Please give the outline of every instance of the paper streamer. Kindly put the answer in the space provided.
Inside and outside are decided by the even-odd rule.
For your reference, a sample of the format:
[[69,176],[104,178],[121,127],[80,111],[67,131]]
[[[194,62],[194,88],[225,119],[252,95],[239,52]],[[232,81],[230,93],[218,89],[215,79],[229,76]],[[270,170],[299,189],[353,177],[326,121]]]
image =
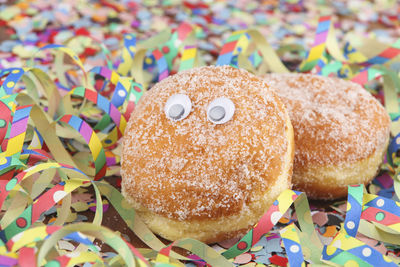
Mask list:
[[220,254],[210,247],[203,243],[199,241],[192,239],[187,238],[187,239],[178,240],[174,242],[166,247],[160,250],[159,254],[157,256],[156,261],[163,263],[171,263],[169,256],[172,248],[175,247],[183,248],[189,251],[203,259],[205,259],[207,263],[213,266],[218,266],[225,267],[232,266],[230,262]]
[[158,73],[158,81],[160,81],[164,79],[168,76],[169,73],[167,60],[166,59],[161,51],[157,49],[155,49],[152,53],[157,63]]
[[[198,27],[189,23],[183,22],[177,28],[172,34],[170,39],[164,44],[159,45],[159,49],[163,53],[168,64],[168,69],[171,70],[172,68],[173,62],[177,56],[180,48],[188,42],[192,40]],[[161,71],[158,72],[161,73]]]
[[249,250],[252,246],[256,244],[260,238],[271,230],[272,228],[279,220],[301,193],[296,191],[287,190],[282,193],[269,209],[262,217],[257,224],[255,228],[250,231],[235,245],[226,251],[221,254],[228,258],[232,258],[237,256]]
[[77,131],[79,132],[86,142],[91,150],[95,166],[95,175],[94,179],[97,180],[101,179],[105,174],[107,166],[106,165],[106,159],[105,155],[104,150],[99,139],[96,134],[90,126],[84,121],[78,117],[73,115],[63,115],[58,121],[63,122],[73,127]]
[[5,69],[0,71],[0,76],[4,76],[7,75],[7,76],[0,87],[0,96],[11,95],[12,91],[16,84],[24,74],[26,71],[26,69],[16,68],[12,68],[8,69]]
[[[119,236],[115,235],[112,231],[107,228],[100,226],[95,226],[91,224],[87,223],[78,223],[76,224],[68,225],[55,232],[44,242],[42,247],[38,254],[37,261],[37,265],[41,264],[49,250],[54,246],[57,241],[63,237],[71,234],[77,232],[82,233],[86,233],[106,242],[109,245],[118,251],[127,266],[135,266],[135,258],[129,246]],[[144,258],[141,260],[142,257],[137,257],[136,260],[139,261],[139,266],[148,266],[147,262]],[[53,260],[52,264],[58,263],[59,266],[66,266],[65,262],[60,262],[61,257],[57,260]]]
[[240,53],[244,53],[249,44],[249,37],[256,47],[260,52],[268,66],[270,72],[284,73],[289,72],[276,53],[268,43],[259,31],[252,29],[248,30],[245,30],[234,32],[225,42],[217,59],[216,65],[231,65],[234,56]]
[[125,34],[124,37],[123,42],[124,46],[122,52],[122,59],[118,67],[118,68],[117,72],[123,75],[128,75],[128,73],[131,68],[136,51],[136,38],[135,34]]
[[388,48],[383,51],[376,56],[369,59],[365,62],[359,64],[365,67],[366,67],[378,64],[384,64],[395,57],[400,54],[400,39],[397,40],[397,41]]
[[282,237],[282,240],[286,249],[286,252],[288,256],[290,266],[305,266],[302,249],[300,244],[299,235],[297,232],[297,228],[294,224],[290,224],[290,225],[281,230],[280,233]]
[[[70,43],[72,43],[77,40],[75,39],[82,38],[87,38],[91,40],[93,44],[95,44],[100,47],[101,53],[104,56],[107,67],[112,69],[113,67],[112,61],[111,58],[111,53],[106,46],[102,43],[96,38],[91,35],[89,31],[78,29],[79,30],[75,31],[75,35],[67,40],[62,44],[66,47],[71,46]],[[83,62],[85,60],[84,56],[83,58]]]
[[309,71],[316,66],[322,55],[325,50],[327,37],[328,37],[329,30],[331,26],[331,17],[329,16],[323,16],[319,18],[319,19],[315,37],[314,43],[308,54],[307,58],[302,63],[300,66],[300,71],[305,72],[305,71]]
[[[99,108],[104,112],[109,115],[112,120],[116,126],[111,132],[104,140],[102,146],[106,147],[111,145],[121,138],[125,130],[127,123],[125,117],[121,114],[117,108],[104,97],[92,90],[82,87],[77,87],[70,92],[70,95],[75,96],[79,96],[94,103]],[[76,130],[80,131],[81,128],[76,128],[73,126]],[[88,135],[88,140],[91,140]],[[81,125],[78,127],[82,127],[82,123]]]
[[[81,61],[74,51],[64,45],[50,44],[39,49],[39,51],[43,51],[49,49],[55,51],[59,51],[66,54],[72,59],[75,64],[79,66],[80,70],[83,72],[84,76],[83,75],[84,78],[83,85],[87,85],[88,79],[87,80],[87,75],[85,71],[84,67]],[[58,74],[58,78],[62,81],[65,80],[63,73],[59,72]],[[65,85],[66,86],[67,86],[66,82]]]
[[355,237],[358,231],[359,223],[360,218],[362,213],[363,199],[363,190],[364,190],[363,186],[359,185],[355,186],[349,186],[348,189],[347,207],[346,212],[346,216],[344,224],[344,229],[347,234],[353,237]]
[[32,104],[27,106],[20,106],[16,109],[11,126],[10,133],[6,140],[7,144],[7,148],[5,152],[5,156],[8,157],[21,152],[23,143],[24,142],[28,120],[32,108]]
[[2,112],[1,111],[0,118],[0,142],[1,146],[0,148],[3,152],[6,148],[6,141],[4,141],[5,138],[10,127],[12,119],[12,113],[15,112],[16,107],[15,106],[14,101],[15,103],[16,94],[12,94],[14,95],[6,95],[2,97],[0,97],[0,108]]
[[23,213],[18,216],[13,222],[0,232],[0,238],[4,241],[8,240],[15,235],[25,230],[31,226],[35,222],[39,219],[40,215],[48,209],[50,204],[53,205],[59,201],[63,198],[69,193],[86,182],[78,180],[68,180],[68,181],[60,183],[45,193],[31,205],[26,208]]
[[[326,260],[330,260],[338,254],[340,254],[344,251],[356,257],[364,263],[370,264],[372,266],[398,266],[387,257],[383,255],[375,249],[354,238],[344,234],[340,232],[334,239],[332,243],[332,247],[326,249],[327,254],[322,256]],[[356,260],[349,259],[347,264],[354,262]]]
[[89,72],[93,73],[98,74],[108,79],[115,87],[112,97],[111,102],[115,107],[120,107],[124,102],[133,82],[132,78],[127,77],[123,77],[121,76],[116,72],[104,67],[95,67]]
[[246,30],[240,30],[242,31],[237,31],[233,33],[228,37],[223,46],[218,57],[216,65],[229,65],[231,62],[234,55],[236,55],[246,49],[249,43],[249,35],[246,35]]
[[196,65],[195,63],[197,54],[197,50],[196,46],[192,45],[189,45],[185,46],[182,53],[180,67],[179,66],[179,71],[187,70],[192,68]]

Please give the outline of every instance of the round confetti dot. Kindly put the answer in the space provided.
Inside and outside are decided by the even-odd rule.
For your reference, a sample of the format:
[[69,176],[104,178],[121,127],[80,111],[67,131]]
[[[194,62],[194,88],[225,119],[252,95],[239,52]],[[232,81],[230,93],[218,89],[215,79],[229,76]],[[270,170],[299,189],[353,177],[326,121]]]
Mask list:
[[131,52],[136,52],[136,47],[134,46],[130,46],[129,49]]
[[352,221],[350,221],[346,223],[347,228],[350,229],[354,229],[355,225],[356,224]]
[[134,86],[134,89],[135,91],[140,93],[142,91],[140,87],[138,86]]
[[11,81],[7,83],[7,87],[10,88],[12,88],[15,84],[15,82]]
[[66,196],[67,194],[66,192],[59,190],[60,191],[56,191],[53,196],[54,203],[55,202],[57,203],[58,202]]
[[6,126],[6,121],[4,119],[0,119],[0,128],[2,128]]
[[380,221],[384,219],[385,218],[385,214],[382,212],[377,212],[375,217],[377,221]]
[[27,225],[27,220],[25,218],[21,217],[16,220],[16,225],[20,228],[25,228]]
[[347,202],[346,211],[348,212],[351,208],[351,203],[349,202]]
[[162,49],[162,51],[165,55],[166,54],[170,52],[170,48],[168,46],[164,46]]
[[327,255],[329,255],[329,256],[334,254],[335,253],[337,249],[333,246],[328,246],[326,250]]
[[124,90],[118,90],[118,95],[121,97],[125,97],[126,93]]
[[20,70],[18,69],[14,70],[11,72],[14,74],[20,73]]
[[236,257],[235,258],[234,263],[239,264],[245,264],[251,261],[252,257],[249,253],[245,253],[240,255]]
[[372,254],[372,252],[370,248],[364,248],[362,251],[363,256],[368,257]]
[[148,56],[145,60],[145,63],[149,65],[152,64],[153,60],[149,57]]
[[383,199],[378,199],[376,203],[378,207],[382,207],[384,204],[385,203]]
[[127,35],[124,37],[128,40],[131,40],[132,38],[132,36],[131,35]]
[[359,264],[354,260],[350,260],[344,263],[344,267],[359,267]]
[[248,246],[246,242],[242,241],[237,244],[237,248],[240,250],[245,250],[247,247]]
[[273,225],[277,224],[277,223],[282,216],[282,214],[278,211],[276,211],[272,213],[271,216],[271,220],[272,224],[275,224]]
[[17,183],[18,180],[15,178],[11,179],[7,184],[6,187],[6,191],[9,191],[13,189]]
[[300,251],[298,250],[300,250],[298,245],[293,245],[290,247],[290,251],[293,253],[296,253]]
[[260,245],[261,246],[255,246],[251,248],[252,253],[253,252],[256,252],[262,250],[264,247]]
[[104,142],[107,144],[111,144],[112,142],[112,140],[108,139],[107,138]]
[[136,102],[136,96],[134,94],[130,94],[129,99],[129,101],[134,102]]

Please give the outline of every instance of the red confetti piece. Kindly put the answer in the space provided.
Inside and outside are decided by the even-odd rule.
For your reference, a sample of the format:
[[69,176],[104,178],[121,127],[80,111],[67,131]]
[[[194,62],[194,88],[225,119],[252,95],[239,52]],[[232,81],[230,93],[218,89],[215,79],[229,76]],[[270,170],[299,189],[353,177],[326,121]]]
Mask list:
[[77,34],[75,35],[89,36],[90,34],[88,30],[84,28],[80,28],[78,29],[77,29],[75,33]]
[[279,266],[283,266],[286,267],[288,263],[288,259],[287,258],[276,255],[273,256],[269,258],[269,259],[271,263]]
[[93,56],[97,54],[98,50],[93,48],[85,48],[84,52],[82,53],[82,57],[85,56]]

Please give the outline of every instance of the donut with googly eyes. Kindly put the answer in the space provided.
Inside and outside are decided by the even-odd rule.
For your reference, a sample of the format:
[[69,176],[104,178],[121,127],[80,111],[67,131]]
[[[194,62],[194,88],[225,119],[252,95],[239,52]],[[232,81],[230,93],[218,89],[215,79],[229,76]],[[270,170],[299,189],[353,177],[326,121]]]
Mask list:
[[125,133],[122,157],[122,193],[151,230],[169,240],[175,240],[188,237],[209,243],[235,237],[248,231],[262,216],[281,192],[289,188],[291,184],[292,164],[294,150],[293,129],[287,112],[283,104],[263,80],[243,70],[227,66],[212,66],[197,68],[179,73],[163,80],[157,84],[142,97],[130,119]]
[[347,196],[348,185],[363,183],[367,184],[374,178],[378,171],[389,142],[390,119],[387,113],[380,103],[368,92],[358,84],[342,79],[312,75],[290,73],[292,74],[269,74],[265,76],[265,80],[271,88],[275,90],[288,109],[294,129],[296,149],[295,153],[293,179],[293,186],[295,190],[306,192],[308,197],[316,199],[333,199]]

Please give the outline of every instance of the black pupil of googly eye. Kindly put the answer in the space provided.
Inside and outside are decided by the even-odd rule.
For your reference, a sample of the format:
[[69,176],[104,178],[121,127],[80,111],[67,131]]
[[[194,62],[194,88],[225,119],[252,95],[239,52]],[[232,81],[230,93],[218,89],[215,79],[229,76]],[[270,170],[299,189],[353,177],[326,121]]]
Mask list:
[[209,112],[210,119],[214,121],[218,121],[222,120],[225,116],[226,113],[224,108],[221,106],[216,106],[212,108],[211,109]]
[[185,109],[184,111],[184,106],[180,104],[174,104],[169,108],[168,113],[169,117],[173,119],[174,120],[179,120],[184,115]]

